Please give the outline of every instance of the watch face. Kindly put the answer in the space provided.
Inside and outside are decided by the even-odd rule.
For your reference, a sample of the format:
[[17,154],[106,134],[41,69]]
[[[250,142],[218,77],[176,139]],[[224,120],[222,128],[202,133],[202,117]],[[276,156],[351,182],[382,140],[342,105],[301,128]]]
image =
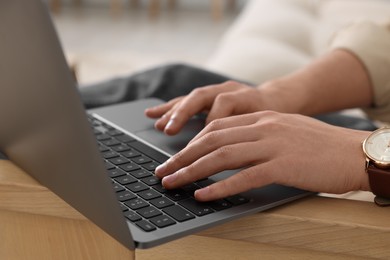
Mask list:
[[365,140],[363,144],[363,148],[367,156],[373,161],[375,165],[382,166],[387,167],[385,166],[390,166],[390,128],[383,128],[375,131]]

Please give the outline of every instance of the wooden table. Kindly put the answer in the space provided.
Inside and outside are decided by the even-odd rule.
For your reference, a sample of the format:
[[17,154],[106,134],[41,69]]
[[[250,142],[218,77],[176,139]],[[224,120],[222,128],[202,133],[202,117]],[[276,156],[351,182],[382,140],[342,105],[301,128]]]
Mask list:
[[249,216],[149,250],[138,250],[131,252],[114,240],[52,193],[32,179],[21,170],[8,161],[0,161],[0,259],[18,260],[23,259],[172,259],[344,259],[365,259],[369,258],[390,259],[390,208],[380,208],[369,202],[347,200],[313,196],[275,209]]

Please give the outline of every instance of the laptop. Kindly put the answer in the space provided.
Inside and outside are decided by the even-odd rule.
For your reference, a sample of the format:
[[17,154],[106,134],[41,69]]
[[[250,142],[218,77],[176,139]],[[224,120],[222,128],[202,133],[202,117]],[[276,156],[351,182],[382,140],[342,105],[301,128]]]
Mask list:
[[143,109],[162,103],[159,99],[141,100],[85,111],[77,89],[68,68],[57,36],[46,5],[41,0],[1,0],[0,5],[0,121],[0,149],[7,157],[118,241],[130,249],[152,247],[246,215],[266,210],[309,195],[307,191],[276,185],[271,185],[209,203],[199,203],[193,197],[194,190],[232,175],[236,171],[225,171],[176,190],[166,190],[154,175],[154,169],[184,146],[203,127],[199,120],[193,119],[177,137],[167,137],[153,128],[154,121],[144,116]]

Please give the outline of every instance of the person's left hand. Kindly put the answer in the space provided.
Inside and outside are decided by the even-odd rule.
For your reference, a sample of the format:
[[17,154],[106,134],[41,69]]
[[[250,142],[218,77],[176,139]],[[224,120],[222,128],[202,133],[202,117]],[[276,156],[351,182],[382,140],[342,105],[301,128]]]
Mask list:
[[164,186],[169,189],[178,187],[212,175],[224,170],[243,168],[239,172],[229,178],[196,191],[195,198],[201,201],[208,201],[226,197],[258,187],[273,183],[286,185],[317,192],[340,193],[356,190],[369,190],[368,178],[365,172],[365,159],[361,147],[361,141],[370,133],[332,126],[305,116],[264,111],[255,113],[214,120],[207,126],[182,150],[156,169],[156,175],[161,178]]

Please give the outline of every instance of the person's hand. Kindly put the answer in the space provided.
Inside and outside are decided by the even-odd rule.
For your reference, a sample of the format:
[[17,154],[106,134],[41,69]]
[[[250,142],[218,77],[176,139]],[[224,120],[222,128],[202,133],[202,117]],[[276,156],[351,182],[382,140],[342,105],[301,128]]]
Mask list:
[[287,114],[265,111],[215,120],[206,127],[182,150],[156,169],[156,175],[161,178],[164,186],[169,189],[179,187],[203,178],[210,176],[223,170],[242,168],[239,172],[229,178],[196,191],[194,196],[201,201],[208,201],[226,197],[258,187],[273,183],[286,185],[317,192],[340,193],[356,190],[369,190],[368,178],[365,172],[365,158],[362,151],[361,141],[370,133],[332,126],[302,115]]
[[206,119],[206,125],[216,119],[236,115],[260,111],[266,109],[271,110],[278,110],[275,106],[275,101],[271,104],[271,98],[264,95],[260,89],[232,81],[230,81],[220,84],[202,87],[193,90],[189,95],[176,98],[168,102],[158,106],[147,109],[145,112],[148,117],[155,118],[159,118],[155,124],[156,129],[163,131],[170,136],[178,133],[189,119],[200,112],[206,112],[208,115]]

